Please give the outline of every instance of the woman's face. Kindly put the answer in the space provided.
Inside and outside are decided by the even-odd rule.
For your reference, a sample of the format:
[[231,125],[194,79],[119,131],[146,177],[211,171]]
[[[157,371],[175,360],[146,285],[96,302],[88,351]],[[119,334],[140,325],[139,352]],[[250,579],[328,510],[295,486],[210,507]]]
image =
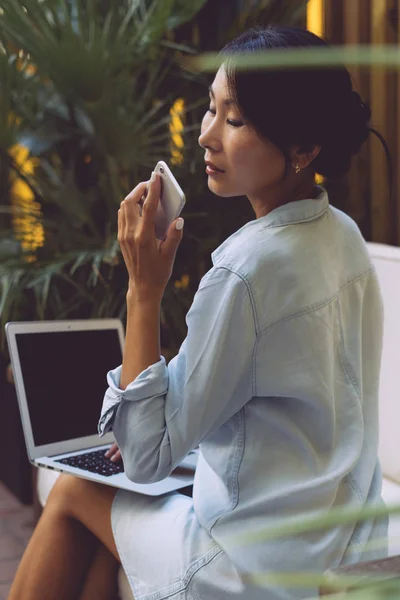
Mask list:
[[[258,203],[275,188],[281,185],[285,169],[285,160],[282,154],[274,144],[260,137],[252,127],[244,121],[236,105],[229,96],[225,71],[221,66],[210,89],[210,106],[202,121],[201,132],[199,143],[205,150],[205,161],[213,164],[205,169],[208,175],[208,186],[216,195],[228,197],[246,195],[252,202]],[[214,165],[218,170],[210,168]]]

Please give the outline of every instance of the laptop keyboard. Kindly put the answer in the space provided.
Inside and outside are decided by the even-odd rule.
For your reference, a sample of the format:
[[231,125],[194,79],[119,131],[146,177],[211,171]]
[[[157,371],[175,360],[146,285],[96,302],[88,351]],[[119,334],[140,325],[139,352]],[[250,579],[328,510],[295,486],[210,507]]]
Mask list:
[[116,464],[104,456],[106,449],[101,449],[103,450],[94,451],[61,459],[58,459],[54,462],[59,462],[67,465],[105,476],[112,476],[112,475],[124,472],[124,467],[121,459]]

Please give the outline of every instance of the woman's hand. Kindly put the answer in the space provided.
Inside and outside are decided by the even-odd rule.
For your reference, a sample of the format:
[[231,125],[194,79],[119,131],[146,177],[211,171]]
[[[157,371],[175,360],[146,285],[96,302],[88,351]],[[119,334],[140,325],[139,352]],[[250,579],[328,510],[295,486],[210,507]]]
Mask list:
[[105,454],[105,457],[110,459],[113,462],[120,462],[122,459],[121,453],[117,444],[118,443],[114,443]]
[[[172,223],[164,240],[159,242],[155,235],[155,217],[160,199],[161,183],[158,175],[153,173],[150,182],[142,182],[122,201],[118,214],[118,239],[129,276],[129,293],[133,293],[139,298],[147,298],[157,296],[161,299],[168,281],[171,275],[177,249],[182,238],[183,219],[178,219]],[[148,194],[141,208],[141,202],[148,185]]]

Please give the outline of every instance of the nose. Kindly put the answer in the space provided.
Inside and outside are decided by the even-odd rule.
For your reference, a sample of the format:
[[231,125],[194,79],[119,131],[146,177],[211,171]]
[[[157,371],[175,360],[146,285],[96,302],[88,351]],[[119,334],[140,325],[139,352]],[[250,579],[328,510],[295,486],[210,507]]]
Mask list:
[[198,142],[201,147],[205,149],[209,149],[215,151],[220,151],[222,148],[222,142],[218,124],[216,116],[212,117],[206,114],[202,122],[201,129],[201,133],[198,139]]

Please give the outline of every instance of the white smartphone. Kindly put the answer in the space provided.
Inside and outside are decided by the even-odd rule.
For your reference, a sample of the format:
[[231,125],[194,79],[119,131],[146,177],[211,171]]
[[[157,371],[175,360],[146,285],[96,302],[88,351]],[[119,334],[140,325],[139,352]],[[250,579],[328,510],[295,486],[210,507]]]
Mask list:
[[161,177],[161,193],[160,200],[155,219],[155,230],[157,239],[164,239],[170,225],[180,214],[185,204],[186,200],[184,193],[168,166],[164,161],[159,161],[154,170]]

